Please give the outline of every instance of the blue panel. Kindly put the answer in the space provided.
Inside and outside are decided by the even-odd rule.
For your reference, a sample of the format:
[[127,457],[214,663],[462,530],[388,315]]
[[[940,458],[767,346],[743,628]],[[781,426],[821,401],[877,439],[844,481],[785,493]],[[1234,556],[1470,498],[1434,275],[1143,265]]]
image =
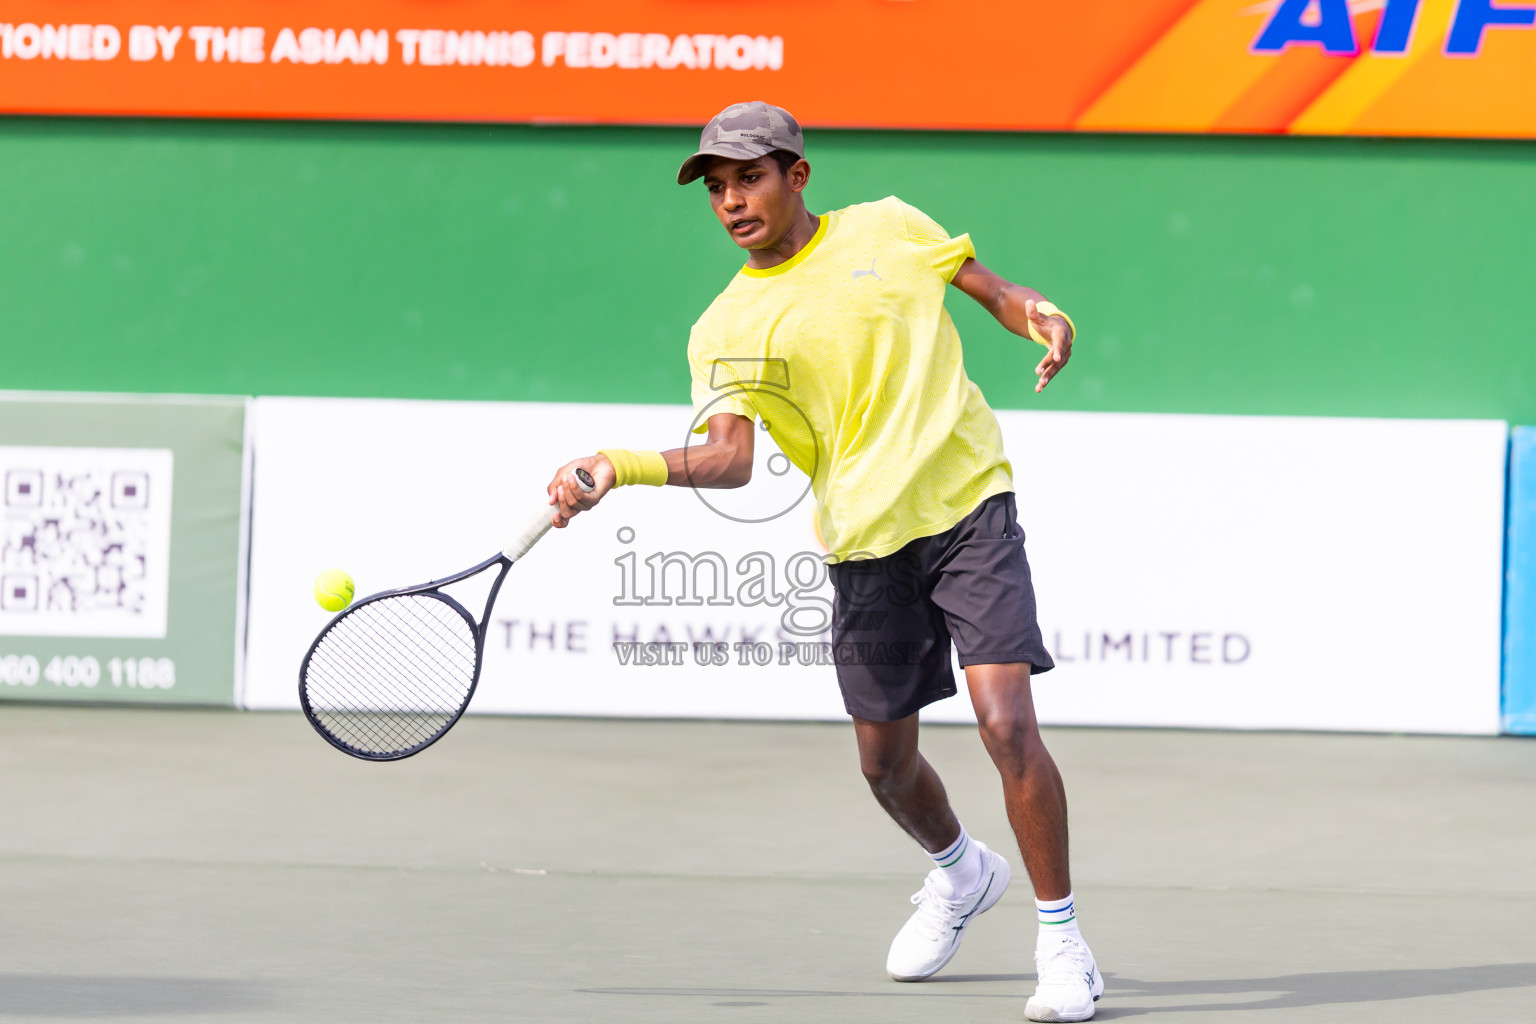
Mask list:
[[1503,703],[1505,732],[1536,736],[1536,427],[1513,427],[1511,434],[1508,525],[1507,531]]

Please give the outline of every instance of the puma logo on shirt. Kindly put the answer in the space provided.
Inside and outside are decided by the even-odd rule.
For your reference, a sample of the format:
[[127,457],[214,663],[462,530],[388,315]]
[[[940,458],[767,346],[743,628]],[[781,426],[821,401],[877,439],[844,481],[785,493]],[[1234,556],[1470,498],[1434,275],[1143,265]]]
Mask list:
[[875,270],[877,258],[872,258],[870,268],[866,269],[860,269],[852,271],[852,278],[856,280],[865,277],[874,277],[875,279],[883,281],[883,279]]

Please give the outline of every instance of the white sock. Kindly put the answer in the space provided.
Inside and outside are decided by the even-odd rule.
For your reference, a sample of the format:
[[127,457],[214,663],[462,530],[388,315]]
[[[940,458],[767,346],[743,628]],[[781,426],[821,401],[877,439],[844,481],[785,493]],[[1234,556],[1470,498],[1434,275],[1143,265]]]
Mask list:
[[[941,885],[940,895],[952,900],[969,895],[978,887],[981,881],[983,866],[980,848],[972,841],[962,825],[959,837],[945,850],[930,855],[938,866]],[[942,891],[946,884],[949,892]]]
[[1036,900],[1039,922],[1039,931],[1037,939],[1037,947],[1041,947],[1064,938],[1071,938],[1081,942],[1082,938],[1075,914],[1074,897],[1070,892],[1065,898],[1053,901]]

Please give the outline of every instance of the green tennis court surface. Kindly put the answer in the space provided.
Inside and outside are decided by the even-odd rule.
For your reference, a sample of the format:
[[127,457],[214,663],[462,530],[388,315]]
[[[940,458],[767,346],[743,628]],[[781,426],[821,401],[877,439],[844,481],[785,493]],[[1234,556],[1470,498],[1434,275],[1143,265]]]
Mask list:
[[[426,754],[392,766],[358,763],[329,749],[297,715],[2,706],[0,722],[0,1020],[608,1022],[1019,1021],[1030,989],[1034,911],[1021,872],[1007,898],[973,927],[957,959],[932,982],[901,986],[883,977],[884,953],[928,865],[867,796],[846,726],[471,719]],[[1097,1019],[1157,1022],[1443,1021],[1530,1022],[1536,1007],[1536,744],[1515,740],[1056,730],[1048,734],[1070,789],[1079,916],[1109,984]],[[1001,850],[1009,845],[992,770],[970,729],[932,727],[924,742],[969,830]]]

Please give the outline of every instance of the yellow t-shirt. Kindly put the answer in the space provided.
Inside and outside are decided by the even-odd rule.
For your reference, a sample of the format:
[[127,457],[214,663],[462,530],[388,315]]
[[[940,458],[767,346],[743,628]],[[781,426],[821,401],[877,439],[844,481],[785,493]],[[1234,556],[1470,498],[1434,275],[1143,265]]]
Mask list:
[[834,562],[858,554],[879,558],[915,539],[949,530],[987,497],[1014,489],[997,419],[963,369],[961,340],[943,303],[947,284],[974,250],[968,235],[953,238],[921,211],[891,197],[825,214],[812,241],[787,262],[765,270],[744,267],[692,328],[689,345],[696,432],[704,432],[708,417],[725,411],[763,420],[785,455],[811,478],[818,506],[820,532]]

